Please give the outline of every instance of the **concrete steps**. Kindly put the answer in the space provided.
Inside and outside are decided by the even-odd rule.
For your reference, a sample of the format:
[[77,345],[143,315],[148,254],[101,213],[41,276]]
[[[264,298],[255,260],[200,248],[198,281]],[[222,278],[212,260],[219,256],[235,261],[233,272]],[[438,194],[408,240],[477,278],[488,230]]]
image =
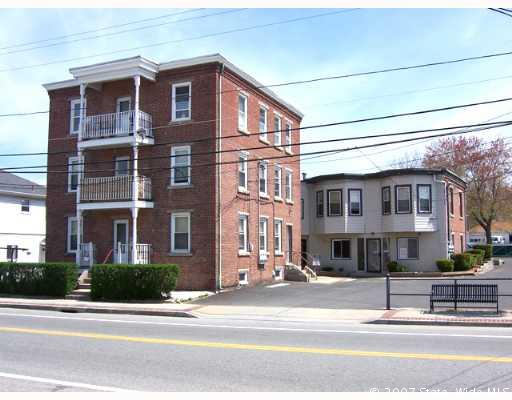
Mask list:
[[87,301],[90,300],[91,279],[89,278],[87,270],[81,272],[78,282],[77,288],[65,297],[66,299],[75,300],[83,300]]

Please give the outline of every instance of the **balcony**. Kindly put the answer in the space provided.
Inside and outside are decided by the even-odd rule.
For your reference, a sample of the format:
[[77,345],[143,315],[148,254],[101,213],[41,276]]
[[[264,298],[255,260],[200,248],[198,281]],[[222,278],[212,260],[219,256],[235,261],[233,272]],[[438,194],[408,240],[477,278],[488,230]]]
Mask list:
[[[80,202],[79,206],[82,210],[89,209],[93,209],[128,208],[132,207],[147,208],[152,208],[152,190],[151,179],[145,176],[119,175],[121,176],[96,177],[82,178],[80,188]],[[133,198],[133,189],[134,179],[137,179],[137,193],[136,198]]]
[[[96,115],[84,117],[83,131],[78,145],[79,149],[104,148],[126,146],[131,146],[135,144],[144,145],[150,145],[154,143],[152,128],[152,119],[151,115],[142,111],[129,110],[129,111]],[[137,132],[135,132],[135,121],[138,126]]]

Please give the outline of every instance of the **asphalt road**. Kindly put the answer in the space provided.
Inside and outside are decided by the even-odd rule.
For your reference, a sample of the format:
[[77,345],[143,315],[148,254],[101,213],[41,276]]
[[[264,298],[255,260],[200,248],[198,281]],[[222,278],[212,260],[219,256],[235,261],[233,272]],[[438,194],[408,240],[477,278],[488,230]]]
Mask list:
[[512,390],[512,330],[505,328],[408,327],[349,324],[288,322],[258,320],[197,319],[57,313],[37,311],[0,309],[0,389],[4,391],[71,391],[94,390],[179,391],[334,391],[439,390]]

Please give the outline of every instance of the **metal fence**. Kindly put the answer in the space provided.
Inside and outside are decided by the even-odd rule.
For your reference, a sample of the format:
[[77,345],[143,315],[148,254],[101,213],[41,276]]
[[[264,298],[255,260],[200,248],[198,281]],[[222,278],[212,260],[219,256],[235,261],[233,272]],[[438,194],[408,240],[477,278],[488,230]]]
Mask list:
[[496,257],[512,257],[512,245],[493,245],[492,249],[493,251],[493,256]]

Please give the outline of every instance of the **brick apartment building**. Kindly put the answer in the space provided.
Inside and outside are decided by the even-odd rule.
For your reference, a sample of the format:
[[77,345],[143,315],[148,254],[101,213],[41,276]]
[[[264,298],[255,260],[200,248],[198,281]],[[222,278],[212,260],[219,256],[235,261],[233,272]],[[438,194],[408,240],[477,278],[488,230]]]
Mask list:
[[47,261],[73,261],[85,267],[98,263],[176,263],[182,268],[178,286],[182,289],[216,289],[245,284],[250,285],[282,278],[285,266],[300,261],[300,177],[299,150],[301,113],[219,54],[158,64],[140,56],[69,69],[74,79],[44,85],[50,97],[48,159],[47,220]]

